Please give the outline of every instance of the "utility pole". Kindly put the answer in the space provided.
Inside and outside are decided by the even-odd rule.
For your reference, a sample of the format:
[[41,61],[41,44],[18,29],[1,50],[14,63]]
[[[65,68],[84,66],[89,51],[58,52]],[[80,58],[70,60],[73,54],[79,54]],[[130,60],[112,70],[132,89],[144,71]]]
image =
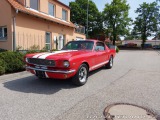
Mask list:
[[87,29],[86,33],[87,35],[86,35],[88,39],[88,21],[89,14],[88,16],[89,10],[89,0],[88,0],[87,5]]

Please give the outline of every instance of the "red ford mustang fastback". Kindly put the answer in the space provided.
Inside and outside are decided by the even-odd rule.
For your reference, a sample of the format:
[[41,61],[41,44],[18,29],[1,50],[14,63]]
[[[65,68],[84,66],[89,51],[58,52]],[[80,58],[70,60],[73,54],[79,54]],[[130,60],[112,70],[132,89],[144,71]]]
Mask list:
[[94,70],[103,66],[110,69],[113,65],[113,59],[116,53],[114,49],[109,49],[103,42],[95,40],[80,40],[78,41],[72,41],[67,43],[61,51],[58,51],[49,53],[45,53],[27,54],[25,57],[25,61],[27,65],[25,70],[29,71],[37,76],[37,77],[42,78],[43,78],[66,79],[71,78],[74,84],[75,84],[79,86],[84,85],[87,81],[88,75],[90,71]]

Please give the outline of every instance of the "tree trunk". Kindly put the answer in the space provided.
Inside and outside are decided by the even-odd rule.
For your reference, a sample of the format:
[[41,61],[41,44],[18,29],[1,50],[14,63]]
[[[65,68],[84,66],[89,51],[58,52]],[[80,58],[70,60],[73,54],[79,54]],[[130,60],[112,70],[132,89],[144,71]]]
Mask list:
[[115,45],[116,38],[116,34],[114,34],[113,37],[113,45]]
[[144,28],[144,31],[142,35],[142,47],[141,45],[142,49],[144,49],[144,45],[147,39],[146,30],[146,25]]
[[142,42],[142,46],[141,44],[142,49],[144,49],[145,40],[143,38]]

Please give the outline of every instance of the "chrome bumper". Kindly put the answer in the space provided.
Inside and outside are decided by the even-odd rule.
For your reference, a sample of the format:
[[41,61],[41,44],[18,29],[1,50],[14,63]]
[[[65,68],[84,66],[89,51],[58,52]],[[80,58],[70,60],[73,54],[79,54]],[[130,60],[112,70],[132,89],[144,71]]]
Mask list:
[[76,70],[51,70],[43,69],[35,68],[27,66],[26,65],[26,70],[34,70],[48,72],[55,73],[68,74],[74,73]]

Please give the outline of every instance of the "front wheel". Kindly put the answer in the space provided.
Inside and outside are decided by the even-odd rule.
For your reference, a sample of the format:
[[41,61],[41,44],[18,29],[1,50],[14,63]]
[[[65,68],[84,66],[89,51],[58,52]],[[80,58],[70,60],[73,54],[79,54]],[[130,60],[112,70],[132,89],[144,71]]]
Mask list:
[[113,56],[111,56],[109,62],[104,66],[108,69],[111,69],[113,66]]
[[75,85],[80,86],[84,85],[87,81],[88,77],[88,66],[86,64],[82,64],[79,68],[78,72],[76,74],[72,79],[72,81]]

